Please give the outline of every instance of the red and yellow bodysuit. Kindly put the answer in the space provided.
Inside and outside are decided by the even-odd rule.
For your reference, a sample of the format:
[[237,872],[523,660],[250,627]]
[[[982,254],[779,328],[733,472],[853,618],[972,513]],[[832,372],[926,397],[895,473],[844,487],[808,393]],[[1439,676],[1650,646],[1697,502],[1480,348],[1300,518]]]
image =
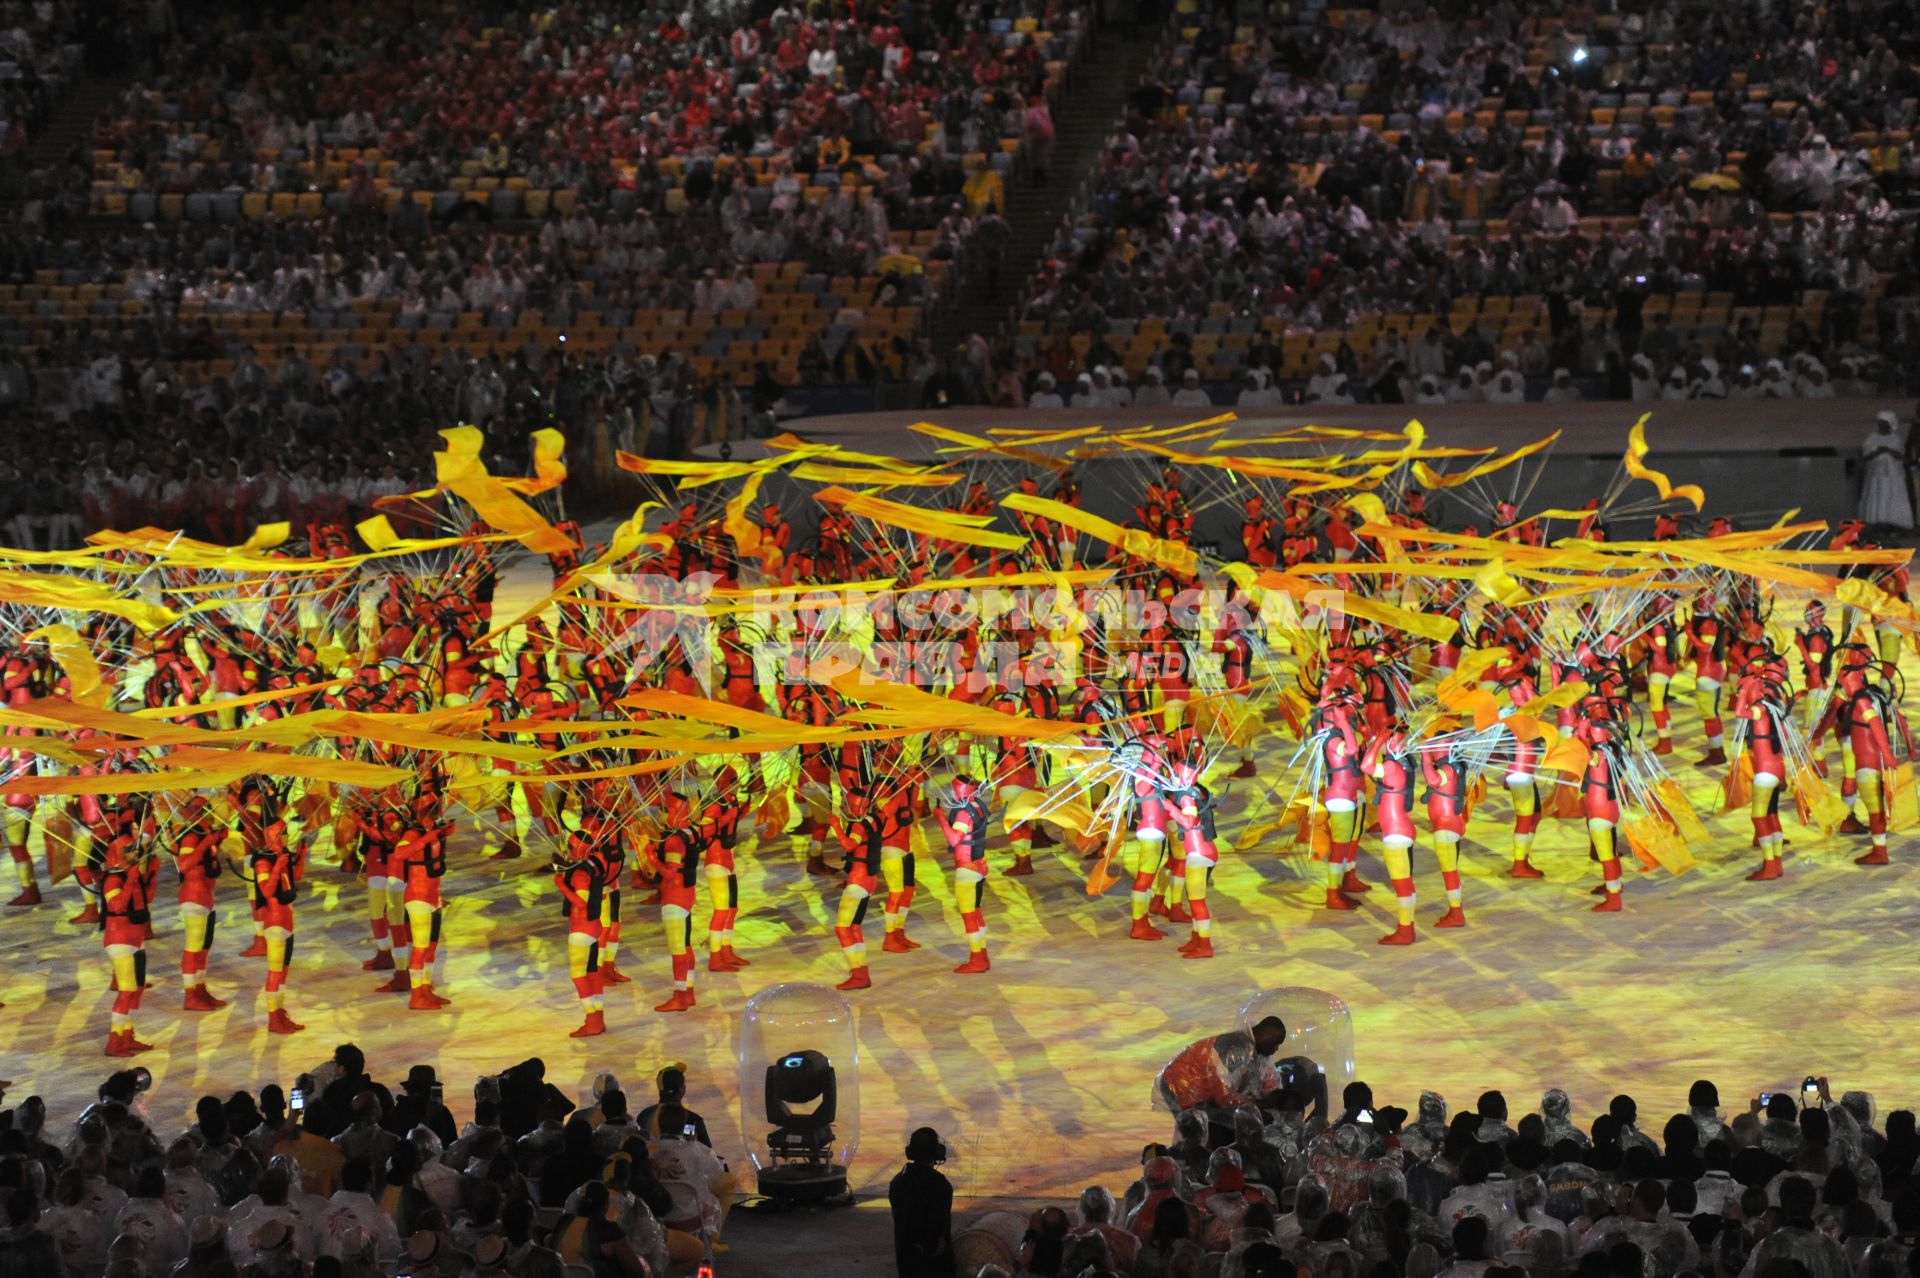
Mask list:
[[668,827],[659,840],[658,859],[662,866],[661,912],[675,990],[669,999],[654,1009],[663,1012],[685,1011],[696,1005],[692,979],[694,956],[691,949],[692,911],[696,902],[701,863],[701,852],[689,802],[677,793],[670,793],[665,802]]
[[190,1011],[211,1011],[227,1005],[206,989],[206,973],[217,922],[215,907],[215,883],[221,871],[220,850],[226,831],[215,821],[204,800],[196,797],[183,815],[184,823],[175,835],[174,856],[179,879],[178,906],[183,933],[181,969],[184,992],[183,1009]]
[[885,828],[884,816],[871,810],[868,792],[854,789],[845,796],[848,819],[844,824],[836,814],[833,827],[849,859],[848,875],[836,912],[836,934],[849,970],[849,976],[836,987],[842,990],[866,989],[871,985],[863,927],[870,896],[880,885],[879,872]]
[[249,865],[254,887],[254,907],[264,943],[267,971],[264,987],[269,1016],[268,1031],[283,1034],[297,1033],[305,1027],[291,1020],[285,1009],[285,989],[293,955],[295,926],[294,908],[298,884],[304,869],[304,856],[289,847],[286,822],[276,816],[261,825],[258,844],[249,850]]
[[444,971],[444,957],[440,945],[444,919],[442,884],[447,866],[445,840],[452,826],[438,821],[439,798],[431,793],[422,793],[415,801],[413,817],[396,842],[389,861],[389,880],[400,882],[410,949],[405,971],[411,1010],[438,1010],[450,1002],[433,989]]
[[1725,763],[1724,730],[1721,714],[1721,689],[1727,674],[1725,657],[1727,642],[1726,627],[1715,614],[1712,598],[1703,597],[1687,627],[1696,673],[1696,704],[1703,718],[1708,750],[1699,761],[1700,766],[1717,766]]
[[150,933],[150,884],[136,854],[132,837],[117,838],[106,850],[100,879],[102,940],[112,967],[114,995],[111,1030],[106,1049],[107,1056],[122,1057],[150,1050],[151,1046],[134,1037],[133,1016],[140,1005],[147,964],[145,945]]
[[952,781],[952,805],[937,808],[937,817],[954,863],[954,895],[968,943],[969,959],[954,969],[958,973],[975,973],[989,970],[983,909],[984,881],[989,872],[986,853],[988,809],[980,795],[977,781],[968,775]]
[[609,868],[592,835],[584,828],[569,835],[565,860],[557,870],[553,880],[564,898],[568,929],[568,957],[570,977],[583,1012],[583,1024],[570,1035],[581,1039],[605,1033],[603,994],[604,984],[599,965],[599,946],[603,928],[604,897],[610,881]]

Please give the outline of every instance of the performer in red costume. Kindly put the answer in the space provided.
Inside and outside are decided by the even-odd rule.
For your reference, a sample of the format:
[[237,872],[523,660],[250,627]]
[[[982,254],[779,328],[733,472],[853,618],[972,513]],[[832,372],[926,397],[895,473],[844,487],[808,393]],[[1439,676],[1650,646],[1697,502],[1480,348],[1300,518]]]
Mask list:
[[703,843],[703,870],[712,906],[708,935],[710,972],[737,971],[751,965],[734,951],[732,936],[739,907],[739,889],[734,856],[739,826],[744,810],[739,795],[738,772],[729,765],[715,775],[714,795],[705,806],[700,832]]
[[1809,600],[1804,612],[1802,626],[1795,634],[1795,646],[1801,656],[1804,688],[1810,692],[1825,689],[1832,674],[1835,643],[1833,633],[1826,623],[1825,607],[1821,600]]
[[836,912],[836,935],[848,967],[848,977],[835,988],[852,991],[871,987],[863,924],[871,896],[878,888],[885,825],[881,814],[872,810],[870,791],[862,787],[847,791],[845,800],[846,822],[836,813],[831,824],[849,859],[848,875]]
[[106,1056],[123,1057],[150,1050],[152,1045],[140,1042],[134,1035],[133,1016],[139,1007],[146,982],[147,955],[145,945],[151,934],[151,884],[142,861],[140,836],[131,831],[116,835],[104,849],[100,880],[102,941],[112,967],[115,996]]
[[1167,807],[1180,840],[1183,856],[1182,872],[1192,927],[1190,938],[1179,950],[1189,959],[1212,958],[1212,918],[1208,895],[1211,874],[1219,859],[1213,795],[1200,779],[1200,767],[1192,761],[1182,761],[1173,766],[1173,784],[1166,792]]
[[1727,674],[1725,659],[1727,640],[1726,627],[1719,617],[1717,600],[1712,594],[1703,594],[1696,603],[1687,629],[1696,671],[1696,704],[1703,718],[1708,751],[1698,762],[1700,766],[1717,766],[1726,764],[1723,723],[1721,717],[1721,688]]
[[278,802],[269,794],[262,816],[259,839],[249,852],[249,867],[253,882],[255,911],[262,928],[267,970],[264,988],[269,1015],[268,1026],[271,1033],[292,1034],[306,1028],[292,1020],[285,1009],[285,990],[294,950],[295,922],[294,907],[299,883],[304,876],[305,850],[289,847],[287,823],[277,812]]
[[1426,786],[1426,804],[1448,909],[1434,924],[1439,928],[1464,928],[1466,921],[1462,905],[1462,882],[1459,870],[1459,845],[1465,833],[1467,817],[1466,779],[1461,761],[1453,749],[1443,753],[1429,749],[1418,752]]
[[[445,841],[454,826],[441,818],[442,797],[436,786],[423,779],[421,791],[413,799],[411,818],[396,843],[389,863],[389,875],[403,884],[403,905],[411,948],[404,976],[411,993],[410,1010],[439,1010],[451,1001],[434,991],[444,968],[440,945],[444,919],[442,883],[447,866]],[[401,976],[396,972],[395,985]]]
[[1405,731],[1396,726],[1370,740],[1362,761],[1362,770],[1372,781],[1386,864],[1396,895],[1396,929],[1378,941],[1383,945],[1409,945],[1415,942],[1416,887],[1412,876],[1411,851],[1415,836],[1412,814],[1413,789],[1412,760]]
[[599,946],[603,931],[604,899],[612,880],[596,820],[582,817],[581,828],[570,833],[563,853],[556,860],[554,881],[563,898],[568,925],[568,971],[583,1013],[583,1024],[569,1035],[578,1039],[605,1033],[604,984],[599,961]]
[[1791,726],[1786,721],[1784,688],[1772,677],[1777,673],[1784,680],[1784,668],[1769,669],[1764,663],[1753,662],[1742,675],[1736,687],[1734,712],[1742,730],[1740,745],[1750,756],[1753,771],[1749,809],[1755,840],[1762,853],[1762,867],[1746,876],[1751,882],[1783,878],[1783,834],[1778,813],[1780,790],[1788,774],[1784,739]]
[[990,970],[983,913],[984,883],[989,871],[986,853],[988,810],[976,778],[964,774],[954,779],[949,788],[950,798],[935,810],[954,863],[954,893],[969,948],[969,958],[953,970],[957,973],[978,973]]
[[692,976],[695,960],[691,948],[692,912],[697,899],[701,854],[691,804],[684,795],[671,791],[665,796],[665,831],[660,837],[657,858],[662,868],[661,891],[661,914],[670,960],[674,989],[670,999],[654,1008],[661,1012],[687,1011],[696,1005]]
[[1673,615],[1673,603],[1670,597],[1656,595],[1651,605],[1655,615],[1646,632],[1648,704],[1656,731],[1653,754],[1666,755],[1672,752],[1670,729],[1671,713],[1668,708],[1668,694],[1672,678],[1679,673],[1685,633]]
[[[381,792],[371,810],[357,813],[352,817],[359,836],[358,851],[366,886],[369,923],[376,954],[361,965],[364,971],[391,971],[396,969],[396,944],[400,947],[399,961],[405,962],[403,886],[390,872],[390,857],[406,826],[396,806],[402,801],[396,789]],[[405,989],[404,978],[395,977],[399,989]]]
[[1163,940],[1166,934],[1153,926],[1148,916],[1152,906],[1154,886],[1165,858],[1169,813],[1158,779],[1168,767],[1166,739],[1156,732],[1138,739],[1138,761],[1128,778],[1133,794],[1131,814],[1132,839],[1127,850],[1128,867],[1133,875],[1130,896],[1131,923],[1130,940]]
[[1315,715],[1315,730],[1324,732],[1319,749],[1325,777],[1320,798],[1328,814],[1330,846],[1327,864],[1326,909],[1351,910],[1358,908],[1351,896],[1371,890],[1357,876],[1358,841],[1364,825],[1362,808],[1364,796],[1361,784],[1363,746],[1355,724],[1353,699],[1341,697],[1323,701]]
[[[1583,717],[1574,730],[1574,736],[1588,747],[1589,752],[1581,783],[1581,804],[1591,843],[1603,875],[1603,900],[1591,908],[1596,912],[1619,912],[1622,908],[1621,862],[1616,845],[1616,831],[1621,815],[1617,783],[1618,762],[1615,756],[1622,725],[1605,719]],[[1587,709],[1593,710],[1595,698],[1589,698]]]
[[1247,500],[1243,507],[1244,518],[1241,527],[1241,536],[1246,562],[1258,568],[1272,568],[1279,561],[1272,544],[1272,538],[1275,522],[1271,516],[1265,513],[1263,499],[1257,496]]
[[1894,754],[1886,723],[1890,708],[1883,693],[1870,683],[1863,682],[1849,697],[1846,716],[1859,793],[1867,808],[1872,850],[1855,860],[1856,865],[1876,866],[1890,864],[1887,848],[1888,816],[1883,776],[1895,766]]
[[211,995],[206,986],[206,973],[217,921],[215,909],[215,883],[221,872],[220,851],[226,832],[215,819],[206,797],[196,795],[187,800],[176,817],[173,854],[179,879],[177,900],[183,935],[181,969],[184,990],[183,1009],[189,1011],[213,1011],[227,1004]]

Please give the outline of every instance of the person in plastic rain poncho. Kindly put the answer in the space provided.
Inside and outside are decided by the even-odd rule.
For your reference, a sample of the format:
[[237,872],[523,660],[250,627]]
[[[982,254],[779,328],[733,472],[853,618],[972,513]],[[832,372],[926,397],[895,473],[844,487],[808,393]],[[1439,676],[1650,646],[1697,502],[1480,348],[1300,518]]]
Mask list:
[[1304,1092],[1318,1114],[1325,1115],[1325,1076],[1317,1064],[1301,1056],[1276,1062],[1273,1058],[1287,1038],[1286,1026],[1278,1017],[1268,1016],[1249,1029],[1234,1031],[1193,1042],[1164,1067],[1155,1081],[1155,1095],[1161,1105],[1176,1114],[1198,1108],[1227,1122],[1233,1108],[1245,1103],[1261,1103],[1288,1086]]

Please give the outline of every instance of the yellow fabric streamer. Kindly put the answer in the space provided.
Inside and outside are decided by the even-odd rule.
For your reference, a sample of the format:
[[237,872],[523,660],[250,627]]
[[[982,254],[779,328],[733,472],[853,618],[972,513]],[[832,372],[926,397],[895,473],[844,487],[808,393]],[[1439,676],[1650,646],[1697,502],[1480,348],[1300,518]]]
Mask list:
[[1550,447],[1560,438],[1561,432],[1556,431],[1544,438],[1523,446],[1507,454],[1458,472],[1444,474],[1435,471],[1423,462],[1416,461],[1413,465],[1414,475],[1423,486],[1432,489],[1454,488],[1493,473]]
[[106,614],[122,617],[142,631],[150,632],[161,628],[177,619],[178,614],[163,606],[118,594],[101,583],[69,576],[32,572],[0,571],[0,601],[87,614]]
[[1183,575],[1191,575],[1197,570],[1197,556],[1190,546],[1153,536],[1144,530],[1128,529],[1064,503],[1030,494],[1016,492],[1004,496],[999,503],[1003,508],[1048,519],[1104,541],[1137,558],[1149,561]]
[[1645,466],[1644,459],[1651,450],[1645,436],[1645,427],[1651,415],[1643,415],[1630,430],[1628,446],[1623,457],[1623,465],[1630,476],[1653,483],[1662,500],[1686,500],[1697,513],[1703,508],[1705,496],[1703,490],[1696,485],[1673,486],[1665,474]]
[[72,700],[83,705],[106,706],[113,688],[102,680],[98,665],[85,641],[71,626],[55,623],[30,632],[23,637],[28,640],[45,640],[51,655],[67,675]]
[[830,487],[814,493],[817,501],[842,508],[852,515],[940,540],[996,549],[1015,550],[1027,546],[1027,539],[1015,534],[994,532],[977,526],[978,518],[916,507],[855,493],[845,488]]

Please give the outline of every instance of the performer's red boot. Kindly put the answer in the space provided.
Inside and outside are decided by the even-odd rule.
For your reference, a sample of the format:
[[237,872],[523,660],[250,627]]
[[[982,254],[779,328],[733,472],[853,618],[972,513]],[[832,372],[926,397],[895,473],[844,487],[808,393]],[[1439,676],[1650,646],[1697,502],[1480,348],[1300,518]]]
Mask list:
[[1658,739],[1651,753],[1658,755],[1671,755],[1673,752],[1672,740],[1665,738]]
[[75,925],[89,925],[97,923],[101,919],[97,903],[90,898],[82,912],[70,918],[68,922]]
[[991,970],[986,950],[972,951],[967,961],[957,966],[953,969],[955,973],[983,973]]
[[1837,828],[1837,832],[1850,835],[1857,835],[1870,833],[1869,827],[1858,820],[1851,812],[1847,817]]
[[676,990],[666,1002],[655,1006],[654,1011],[666,1013],[680,1012],[692,1009],[696,1005],[695,996],[691,990]]
[[389,971],[394,970],[395,966],[392,950],[381,950],[371,959],[362,962],[362,971]]
[[214,1011],[226,1006],[226,1001],[214,997],[202,986],[193,986],[186,989],[183,1000],[183,1011]]
[[1854,863],[1858,866],[1883,866],[1891,864],[1887,851],[1884,847],[1877,847],[1865,855],[1854,859]]
[[882,947],[884,952],[906,954],[920,947],[909,940],[903,930],[898,929],[885,933]]
[[1357,874],[1357,869],[1349,866],[1338,889],[1341,893],[1349,895],[1363,894],[1371,890],[1371,885],[1367,884],[1360,880]]
[[1242,762],[1231,775],[1235,778],[1250,778],[1257,774],[1256,766],[1253,760],[1249,759]]
[[248,948],[240,952],[237,956],[243,958],[263,958],[268,954],[264,935],[256,934],[252,942]]
[[1209,937],[1195,937],[1188,946],[1181,948],[1185,958],[1196,959],[1210,958],[1214,956],[1214,951]]
[[277,1010],[270,1013],[268,1024],[269,1033],[282,1034],[291,1034],[299,1032],[305,1029],[304,1025],[294,1022],[285,1010]]
[[603,1011],[591,1011],[586,1014],[583,1024],[568,1036],[575,1038],[583,1038],[597,1036],[604,1033],[606,1029]]
[[1723,766],[1728,762],[1727,757],[1722,747],[1713,747],[1702,757],[1697,762],[1697,766],[1704,767]]
[[11,907],[27,907],[36,906],[42,903],[42,897],[38,888],[37,884],[29,884],[14,898],[7,903]]
[[1171,905],[1166,912],[1166,917],[1170,923],[1192,923],[1192,917],[1184,905],[1176,903]]
[[1624,893],[1618,892],[1607,892],[1603,900],[1591,908],[1593,912],[1621,912],[1623,908],[1622,898]]
[[109,1057],[125,1057],[134,1054],[125,1044],[132,1035],[118,1031],[114,1031],[109,1034],[104,1054]]
[[500,849],[492,855],[491,860],[508,860],[520,858],[522,854],[522,848],[518,838],[508,838],[502,845]]
[[1747,881],[1764,881],[1780,879],[1784,877],[1783,861],[1779,858],[1764,858],[1761,868],[1746,875]]
[[1433,926],[1440,928],[1458,928],[1466,926],[1466,917],[1462,908],[1458,906],[1451,906]]
[[1013,866],[1004,872],[1004,877],[1021,877],[1030,876],[1035,873],[1030,856],[1016,856]]
[[409,1005],[409,1010],[437,1010],[447,1002],[434,994],[431,987],[423,985],[412,989]]
[[[740,956],[732,946],[729,944],[723,947],[723,955],[728,964],[735,968],[745,968],[751,966],[751,961],[747,960]],[[911,948],[919,948],[918,945],[910,942]]]
[[627,977],[611,963],[600,965],[599,973],[604,983],[610,985],[626,984],[631,982],[631,978]]
[[387,983],[375,988],[374,993],[408,993],[412,989],[407,969],[401,968],[396,970],[394,975]]
[[845,991],[865,989],[872,987],[868,968],[863,966],[852,969],[848,977],[834,988]]
[[1133,921],[1129,935],[1130,939],[1151,941],[1165,938],[1166,933],[1154,927],[1147,918],[1138,918]]
[[1532,866],[1528,859],[1523,858],[1513,862],[1509,872],[1510,877],[1518,879],[1540,879],[1545,877],[1543,872]]
[[707,968],[709,972],[724,973],[730,973],[741,970],[728,959],[725,948],[710,951]]
[[835,873],[821,854],[813,854],[808,857],[805,868],[806,873],[813,876],[830,877]]
[[1358,908],[1357,904],[1342,894],[1340,890],[1329,888],[1326,895],[1325,909],[1334,910],[1350,911]]
[[1164,897],[1156,896],[1151,901],[1148,908],[1148,917],[1168,917],[1168,906]]
[[1378,944],[1385,946],[1405,946],[1414,944],[1416,940],[1415,928],[1409,924],[1401,924],[1396,927],[1394,931],[1379,939]]

